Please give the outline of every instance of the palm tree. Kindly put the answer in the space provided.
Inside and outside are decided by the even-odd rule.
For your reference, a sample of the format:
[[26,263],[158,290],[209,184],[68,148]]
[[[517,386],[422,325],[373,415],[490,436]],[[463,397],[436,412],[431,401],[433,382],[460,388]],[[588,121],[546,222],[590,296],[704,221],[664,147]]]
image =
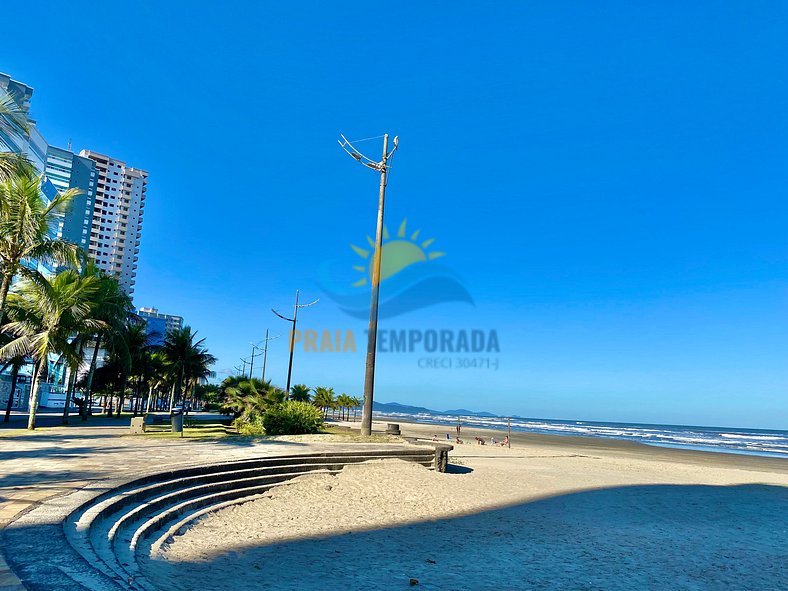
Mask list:
[[92,413],[92,398],[93,380],[97,366],[99,351],[102,345],[102,340],[108,343],[112,342],[115,335],[123,330],[128,320],[133,314],[133,306],[130,297],[123,292],[117,279],[100,270],[92,263],[88,263],[83,271],[84,276],[96,276],[100,283],[94,302],[94,316],[105,323],[105,328],[92,334],[88,340],[92,340],[93,350],[85,386],[85,402],[82,407],[82,421],[87,420],[87,415]]
[[303,384],[297,384],[292,386],[290,396],[291,400],[306,402],[310,402],[310,388]]
[[349,408],[353,406],[354,402],[353,398],[346,394],[347,393],[343,393],[337,397],[336,402],[340,409],[340,418],[344,421],[349,415]]
[[0,323],[2,325],[6,299],[12,282],[17,274],[31,281],[43,283],[45,279],[39,272],[24,265],[25,260],[47,260],[65,264],[78,265],[79,248],[72,244],[49,237],[49,230],[56,217],[80,191],[76,189],[69,189],[59,194],[47,205],[40,189],[41,177],[22,175],[15,175],[0,181]]
[[284,401],[286,396],[283,390],[272,385],[270,381],[265,381],[255,378],[250,379],[234,376],[224,380],[221,387],[225,396],[225,400],[222,409],[233,414],[235,418],[248,417],[254,414],[262,414],[270,407]]
[[205,338],[195,342],[196,332],[192,332],[191,327],[187,326],[180,329],[173,330],[167,333],[162,350],[165,357],[172,367],[174,374],[174,380],[170,398],[170,408],[171,412],[177,402],[183,400],[184,385],[202,376],[215,361],[215,357],[209,354],[203,345]]
[[[141,322],[128,322],[122,334],[129,357],[128,376],[134,380],[135,384],[132,409],[135,417],[137,413],[142,384],[148,370],[147,368],[154,346],[148,333],[145,324]],[[120,391],[120,402],[118,406],[116,416],[120,417],[124,399],[125,388]]]
[[77,271],[67,270],[58,274],[49,282],[24,281],[9,297],[8,315],[10,322],[1,328],[16,338],[0,349],[0,356],[10,358],[28,354],[32,356],[35,364],[33,384],[31,388],[28,429],[34,429],[41,379],[50,354],[58,354],[65,362],[73,367],[78,365],[81,360],[72,335],[82,330],[96,331],[104,329],[106,325],[102,320],[91,317],[91,300],[98,290],[99,284],[95,278],[81,278]]
[[147,412],[151,412],[157,408],[157,402],[160,391],[166,391],[171,380],[172,373],[171,368],[165,356],[159,348],[151,354],[148,366],[148,389]]
[[335,405],[335,400],[333,388],[319,386],[314,389],[315,396],[314,397],[313,404],[323,410],[324,418],[327,416],[328,409],[333,409]]
[[[0,138],[4,137],[13,140],[25,140],[29,135],[30,128],[26,109],[19,105],[9,93],[4,91],[0,95]],[[32,174],[33,165],[25,155],[12,151],[0,151],[0,180],[17,174]],[[11,148],[6,141],[1,141],[7,148]]]
[[217,361],[216,357],[211,354],[203,347],[196,347],[191,353],[185,365],[184,377],[186,386],[185,390],[189,392],[190,404],[194,404],[194,395],[197,384],[205,382],[209,378],[215,377],[215,372],[210,369]]
[[354,421],[356,420],[358,408],[360,407],[363,401],[361,398],[357,397],[352,397],[352,407],[354,411]]

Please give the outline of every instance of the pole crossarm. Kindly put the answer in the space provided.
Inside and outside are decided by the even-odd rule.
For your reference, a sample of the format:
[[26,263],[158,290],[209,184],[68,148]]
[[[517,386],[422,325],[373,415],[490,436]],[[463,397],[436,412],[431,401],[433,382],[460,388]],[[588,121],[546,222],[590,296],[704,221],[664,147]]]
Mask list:
[[340,139],[338,142],[342,149],[358,162],[369,168],[381,173],[386,173],[388,170],[387,162],[398,148],[398,137],[393,138],[393,148],[384,155],[382,160],[378,162],[366,156],[354,147],[348,139],[344,135],[340,134]]
[[[306,308],[314,305],[319,302],[320,298],[317,299],[307,304],[299,304],[299,290],[296,290],[295,301],[293,308],[293,317],[289,318],[279,313],[274,309],[272,307],[272,311],[275,315],[284,320],[292,323],[292,329],[290,335],[290,345],[288,369],[286,391],[289,396],[291,381],[295,340],[295,336],[297,321],[298,310],[302,308]],[[269,339],[266,336],[266,344]]]

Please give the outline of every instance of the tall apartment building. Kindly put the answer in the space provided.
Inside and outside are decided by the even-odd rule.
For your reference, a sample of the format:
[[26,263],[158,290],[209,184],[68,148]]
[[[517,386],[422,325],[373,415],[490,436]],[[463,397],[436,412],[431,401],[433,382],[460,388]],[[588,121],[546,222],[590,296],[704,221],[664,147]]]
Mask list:
[[152,336],[149,340],[151,345],[163,345],[165,335],[172,330],[180,330],[183,325],[183,317],[160,313],[157,308],[147,308],[143,307],[138,309],[138,315],[146,321],[146,330],[147,334]]
[[95,261],[98,267],[118,277],[122,289],[131,297],[134,289],[142,226],[148,175],[146,171],[127,166],[125,162],[88,150],[82,150],[79,155],[95,162],[97,176],[95,200],[92,213],[92,220],[88,245],[88,253]]

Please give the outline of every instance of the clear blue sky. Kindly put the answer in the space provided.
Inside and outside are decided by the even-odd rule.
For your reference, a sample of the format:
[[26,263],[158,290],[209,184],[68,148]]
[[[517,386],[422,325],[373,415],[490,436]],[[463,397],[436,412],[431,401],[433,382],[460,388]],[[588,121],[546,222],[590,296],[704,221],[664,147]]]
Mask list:
[[[341,132],[352,138],[398,133],[401,143],[390,183],[386,215],[393,229],[404,218],[447,255],[440,261],[459,275],[476,304],[446,303],[383,322],[383,328],[496,329],[500,342],[499,369],[418,369],[418,355],[380,354],[376,399],[442,408],[465,407],[526,416],[788,428],[788,14],[783,2],[626,2],[399,3],[381,12],[368,3],[339,7],[320,2],[226,2],[194,9],[194,2],[64,3],[32,1],[5,6],[0,70],[35,87],[32,112],[49,143],[103,151],[151,172],[135,303],[183,315],[220,359],[216,370],[230,369],[267,328],[284,333],[287,326],[268,311],[273,306],[286,310],[296,288],[322,302],[302,314],[303,328],[362,331],[365,323],[344,315],[318,285],[319,269],[330,260],[351,270],[358,260],[349,247],[374,231],[377,178],[344,155],[335,142]],[[363,381],[363,338],[357,354],[296,352],[294,380],[360,395]],[[268,376],[283,385],[288,361],[283,336],[270,349]],[[376,156],[381,146],[376,140],[358,145]]]

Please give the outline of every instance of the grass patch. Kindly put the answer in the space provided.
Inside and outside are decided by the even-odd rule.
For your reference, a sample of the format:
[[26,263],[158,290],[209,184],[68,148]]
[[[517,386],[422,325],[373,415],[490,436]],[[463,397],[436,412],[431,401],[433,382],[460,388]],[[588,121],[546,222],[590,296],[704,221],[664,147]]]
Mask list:
[[[219,439],[227,437],[234,437],[238,436],[236,433],[229,431],[225,424],[218,422],[196,422],[184,426],[183,437],[178,433],[173,433],[169,424],[156,424],[146,426],[146,432],[141,436],[165,439]],[[140,435],[134,435],[135,438]]]

